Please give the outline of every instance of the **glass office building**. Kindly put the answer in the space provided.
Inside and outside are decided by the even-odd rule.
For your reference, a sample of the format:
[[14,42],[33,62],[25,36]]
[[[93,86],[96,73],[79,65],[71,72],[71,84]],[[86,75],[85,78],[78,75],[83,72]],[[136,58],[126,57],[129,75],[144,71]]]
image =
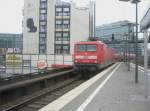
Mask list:
[[[96,37],[98,37],[98,38],[109,46],[116,49],[118,52],[122,53],[126,50],[125,47],[125,41],[128,41],[130,44],[131,45],[127,44],[128,50],[130,47],[130,53],[135,53],[134,36],[134,24],[126,20],[125,21],[121,21],[109,24],[98,26],[96,28]],[[144,43],[139,43],[138,46],[138,53],[141,55],[142,54],[143,44]],[[130,39],[129,36],[129,32],[130,34]]]
[[121,21],[109,24],[98,26],[96,28],[96,37],[97,37],[101,38],[99,39],[106,42],[112,41],[112,39],[116,41],[117,41],[121,42],[123,39],[124,35],[129,33],[130,30],[130,33],[134,32],[134,27],[133,23],[130,22],[126,20],[127,21]]
[[5,64],[5,58],[7,53],[22,53],[22,46],[23,42],[22,38],[22,34],[14,34],[0,33],[0,66]]
[[[123,53],[125,51],[126,53],[126,51],[131,53],[134,54],[135,54],[135,44],[133,43],[127,44],[127,45],[123,43],[116,43],[114,44],[107,44],[108,46],[117,50],[118,52]],[[142,43],[138,43],[138,53],[139,55],[143,55],[144,51],[143,53],[144,49],[144,44]],[[127,46],[127,50],[126,48]]]
[[0,36],[0,48],[3,52],[5,48],[6,50],[11,49],[17,49],[21,51],[22,49],[22,44],[23,44],[22,40],[23,42],[22,38],[22,34],[7,34],[1,33]]

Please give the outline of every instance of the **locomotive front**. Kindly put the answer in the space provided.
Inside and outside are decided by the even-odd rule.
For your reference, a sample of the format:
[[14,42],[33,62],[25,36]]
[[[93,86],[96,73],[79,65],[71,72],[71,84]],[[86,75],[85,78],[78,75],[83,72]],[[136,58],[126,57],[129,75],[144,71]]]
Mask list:
[[74,54],[74,65],[76,70],[81,71],[91,71],[89,72],[97,70],[98,58],[98,54],[97,50],[98,46],[96,42],[80,42],[76,44],[75,43]]

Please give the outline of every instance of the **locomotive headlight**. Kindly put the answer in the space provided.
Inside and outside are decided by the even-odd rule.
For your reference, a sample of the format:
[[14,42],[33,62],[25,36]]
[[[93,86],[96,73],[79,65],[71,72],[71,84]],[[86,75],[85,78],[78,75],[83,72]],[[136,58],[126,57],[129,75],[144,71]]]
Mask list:
[[88,59],[97,59],[97,56],[88,56]]
[[78,60],[75,60],[75,62],[78,62]]
[[85,57],[83,56],[75,56],[76,59],[83,59]]
[[98,63],[97,59],[96,61],[95,59],[94,63]]

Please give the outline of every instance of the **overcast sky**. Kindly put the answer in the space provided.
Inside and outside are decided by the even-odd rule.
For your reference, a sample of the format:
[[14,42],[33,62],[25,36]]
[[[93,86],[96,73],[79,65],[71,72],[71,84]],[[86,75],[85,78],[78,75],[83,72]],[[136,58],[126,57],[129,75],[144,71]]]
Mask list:
[[[96,0],[96,7],[97,5],[96,12],[96,24],[99,25],[114,22],[124,20],[129,20],[133,22],[135,21],[135,5],[132,4],[128,2],[128,3],[117,1],[119,0]],[[0,33],[21,33],[22,31],[22,17],[23,1],[25,0],[0,0],[0,12],[1,16],[0,17]],[[145,12],[149,5],[150,8],[150,0],[144,0],[140,3],[139,10],[139,20],[142,18]],[[82,4],[86,2],[88,0],[75,0],[79,3],[83,2],[82,3]]]

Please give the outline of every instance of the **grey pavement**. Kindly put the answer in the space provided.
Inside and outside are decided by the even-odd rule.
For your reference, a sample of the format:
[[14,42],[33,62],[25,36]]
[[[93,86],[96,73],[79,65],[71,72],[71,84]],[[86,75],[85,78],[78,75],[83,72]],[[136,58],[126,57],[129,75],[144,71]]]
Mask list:
[[[146,99],[145,98],[144,94],[145,94],[144,80],[144,76],[143,72],[139,71],[139,83],[137,84],[134,83],[135,72],[135,68],[131,68],[131,72],[127,71],[127,67],[123,62],[122,64],[119,68],[108,81],[104,86],[98,93],[94,98],[88,105],[84,111],[150,111],[150,98]],[[63,108],[61,111],[76,111],[77,109],[89,96],[102,82],[106,76],[105,76],[98,81],[80,95]],[[149,96],[150,94],[150,89],[149,91]],[[149,88],[150,86],[150,82],[149,83]],[[150,80],[150,76],[149,79]]]

